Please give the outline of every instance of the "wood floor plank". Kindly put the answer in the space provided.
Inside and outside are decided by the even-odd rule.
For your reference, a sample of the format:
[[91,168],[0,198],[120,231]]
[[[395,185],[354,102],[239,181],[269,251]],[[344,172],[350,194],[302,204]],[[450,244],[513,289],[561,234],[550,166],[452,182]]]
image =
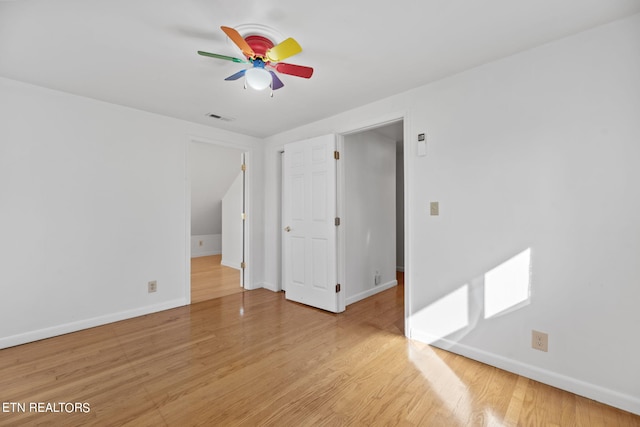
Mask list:
[[196,303],[212,299],[243,292],[243,289],[240,284],[240,270],[221,265],[221,255],[212,255],[210,256],[197,257],[191,259],[191,302]]
[[508,402],[506,414],[503,421],[505,426],[517,426],[521,411],[523,406],[526,393],[528,387],[529,379],[522,377],[518,377],[515,387],[512,393],[512,398]]
[[287,301],[283,294],[262,290],[248,291],[0,351],[0,400],[7,402],[88,402],[90,413],[0,413],[0,425],[98,425],[163,426],[217,425],[232,426],[286,426],[382,425],[437,426],[640,425],[640,417],[403,337],[404,326],[402,285],[352,305],[342,314],[333,314]]

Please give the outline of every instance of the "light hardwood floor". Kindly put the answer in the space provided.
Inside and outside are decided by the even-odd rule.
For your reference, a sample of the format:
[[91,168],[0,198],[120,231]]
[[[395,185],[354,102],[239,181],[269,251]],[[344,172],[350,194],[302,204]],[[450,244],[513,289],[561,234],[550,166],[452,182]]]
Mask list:
[[198,257],[191,259],[191,302],[195,303],[237,293],[243,292],[243,288],[240,285],[240,271],[232,268],[221,265],[221,255],[213,255],[211,256]]
[[0,351],[0,401],[9,402],[88,402],[90,413],[0,413],[0,425],[48,424],[53,425],[206,426],[260,425],[283,426],[390,425],[431,426],[640,426],[640,417],[408,339],[403,336],[402,285],[349,306],[346,312],[336,315],[286,301],[283,294],[260,289],[211,300]]

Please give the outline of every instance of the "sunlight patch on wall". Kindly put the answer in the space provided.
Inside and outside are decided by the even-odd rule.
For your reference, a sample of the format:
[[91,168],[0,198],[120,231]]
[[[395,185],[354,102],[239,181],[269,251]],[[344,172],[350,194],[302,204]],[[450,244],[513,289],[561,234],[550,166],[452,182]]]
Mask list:
[[437,338],[443,338],[469,325],[469,314],[468,310],[469,302],[469,286],[466,284],[438,300],[416,313],[414,317],[417,324],[428,325],[429,333]]
[[518,308],[525,304],[528,304],[530,297],[531,273],[531,249],[529,248],[498,266],[485,274],[484,281],[484,315],[485,319],[492,317],[498,314],[503,313],[510,309]]

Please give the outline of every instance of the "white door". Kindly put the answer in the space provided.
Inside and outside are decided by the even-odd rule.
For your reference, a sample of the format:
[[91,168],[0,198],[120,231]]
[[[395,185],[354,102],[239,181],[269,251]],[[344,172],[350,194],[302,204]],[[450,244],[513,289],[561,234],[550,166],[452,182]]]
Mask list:
[[324,136],[284,145],[283,179],[284,183],[283,200],[283,225],[284,229],[283,250],[284,265],[283,278],[287,299],[333,312],[338,312],[337,262],[336,243],[336,182],[335,135]]

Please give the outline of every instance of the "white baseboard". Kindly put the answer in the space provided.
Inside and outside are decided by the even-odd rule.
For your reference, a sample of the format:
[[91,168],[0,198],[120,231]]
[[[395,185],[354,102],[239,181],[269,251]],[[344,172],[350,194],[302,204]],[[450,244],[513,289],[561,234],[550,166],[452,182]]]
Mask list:
[[46,328],[2,338],[0,338],[0,349],[11,347],[52,337],[82,330],[115,322],[157,312],[190,304],[183,298],[152,305],[96,317]]
[[487,364],[552,386],[635,414],[640,415],[640,398],[603,387],[525,363],[481,350],[477,348],[445,339],[441,339],[428,333],[412,328],[409,333],[410,338]]
[[192,253],[191,259],[192,258],[196,258],[200,257],[216,255],[220,255],[222,253],[218,251],[200,251],[197,253]]
[[397,286],[397,279],[389,282],[379,285],[360,293],[350,297],[346,298],[345,305],[349,305],[366,298],[388,289],[393,288],[391,287]]
[[266,282],[262,282],[260,287],[274,292],[278,292],[281,290],[274,284],[273,284]]
[[240,261],[231,261],[227,259],[223,258],[221,260],[221,265],[239,270],[240,270]]
[[193,258],[205,256],[218,255],[222,253],[222,234],[211,234],[209,235],[195,235],[191,236],[191,258]]

